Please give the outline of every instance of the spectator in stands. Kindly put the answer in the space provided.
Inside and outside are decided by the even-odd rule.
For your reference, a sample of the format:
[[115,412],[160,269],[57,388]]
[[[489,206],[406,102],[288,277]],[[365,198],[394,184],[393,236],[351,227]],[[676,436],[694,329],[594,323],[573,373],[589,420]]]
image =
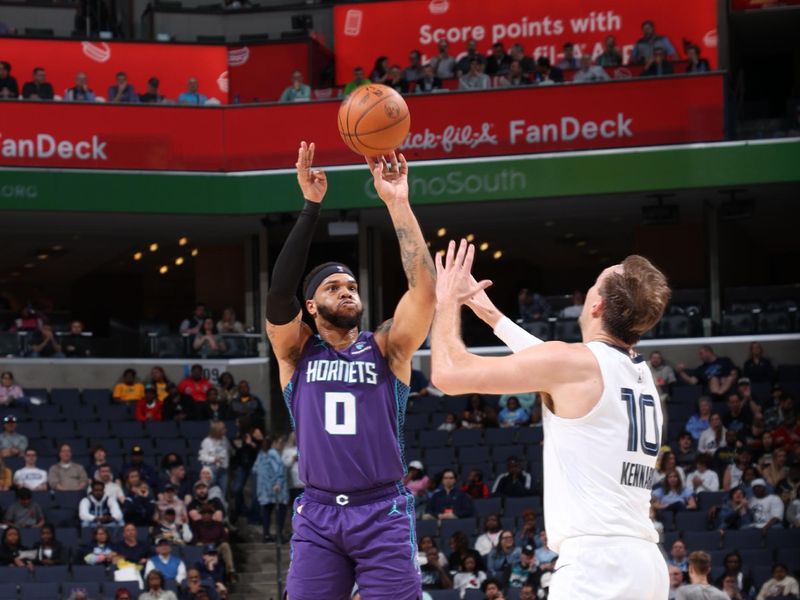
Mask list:
[[199,302],[195,304],[194,310],[191,316],[181,322],[179,329],[181,334],[195,335],[199,333],[206,318],[206,304]]
[[604,68],[613,68],[621,66],[623,61],[622,56],[616,45],[616,40],[613,35],[609,35],[605,38],[604,45],[604,50],[597,58],[597,64]]
[[558,317],[561,319],[577,319],[580,315],[583,309],[584,300],[584,296],[583,292],[579,290],[575,290],[572,295],[572,304],[566,307],[560,311]]
[[516,546],[513,532],[509,530],[503,530],[499,536],[497,545],[492,549],[487,558],[487,574],[504,582],[508,581],[512,568],[520,563],[521,548]]
[[726,491],[730,490],[739,486],[741,482],[744,471],[747,467],[752,466],[752,453],[748,447],[744,446],[736,451],[733,462],[726,467],[723,473],[722,489]]
[[192,523],[191,528],[193,537],[192,543],[198,545],[215,547],[221,555],[226,567],[227,572],[233,575],[235,572],[231,548],[228,543],[229,535],[228,529],[221,523],[213,519],[214,507],[207,503],[200,509],[201,519]]
[[789,469],[786,463],[787,459],[787,452],[782,448],[777,448],[772,454],[772,460],[769,465],[761,469],[762,476],[773,490],[777,490],[778,484],[788,476]]
[[474,508],[470,497],[456,488],[457,476],[453,469],[445,469],[441,476],[441,486],[433,493],[428,502],[424,518],[429,519],[433,518],[440,519],[467,518],[472,516]]
[[16,78],[11,75],[11,64],[6,61],[0,61],[0,98],[5,99],[17,99],[19,95],[19,90]]
[[385,56],[379,56],[376,60],[372,71],[370,74],[369,79],[374,83],[384,84],[389,76],[389,58]]
[[[653,475],[651,483],[653,487],[662,484],[666,477],[666,475],[674,470],[678,473],[682,484],[686,483],[686,477],[684,468],[678,465],[676,456],[671,450],[666,450],[661,455],[657,462],[657,467]],[[688,466],[694,466],[694,463]]]
[[527,85],[531,82],[529,80],[525,75],[522,70],[521,64],[517,61],[512,61],[509,67],[509,72],[499,78],[497,82],[497,87],[517,87]]
[[44,514],[38,503],[33,500],[31,491],[27,488],[19,488],[16,492],[16,501],[6,508],[4,519],[5,526],[12,526],[20,528],[41,528],[45,523]]
[[89,88],[86,73],[80,72],[76,74],[75,86],[67,89],[64,96],[64,101],[89,102],[95,102],[96,98],[95,93]]
[[16,432],[17,422],[16,416],[12,415],[6,415],[3,419],[3,433],[0,433],[0,458],[8,458],[23,455],[27,448],[28,444],[28,440],[26,436]]
[[178,600],[177,596],[172,591],[165,589],[166,583],[164,575],[158,570],[154,569],[149,572],[145,579],[144,592],[138,596],[138,600]]
[[696,509],[696,501],[689,486],[684,486],[677,471],[673,470],[668,473],[664,479],[663,483],[653,491],[653,496],[655,500],[655,505],[658,510],[668,510],[674,512],[680,511],[686,509]]
[[224,584],[228,577],[228,573],[224,562],[219,560],[219,554],[215,545],[209,544],[204,547],[201,562],[195,563],[195,568],[200,572],[202,579],[213,581],[217,592],[223,599],[227,593],[227,589]]
[[23,553],[27,550],[21,541],[20,533],[17,527],[13,526],[8,526],[4,531],[2,535],[2,541],[0,541],[0,566],[17,567],[26,568],[33,571],[33,561],[28,558],[23,558]]
[[723,426],[721,416],[717,413],[713,413],[709,419],[709,427],[702,433],[698,442],[698,453],[703,453],[713,455],[718,449],[727,446],[726,435],[726,428]]
[[181,394],[189,396],[197,403],[201,403],[206,401],[207,392],[212,386],[211,382],[204,376],[202,365],[196,364],[191,366],[190,375],[182,380],[178,386],[178,390]]
[[311,98],[311,87],[303,82],[303,75],[301,71],[295,70],[292,74],[292,83],[284,89],[279,98],[278,102],[298,102],[309,101]]
[[743,529],[752,526],[754,514],[750,507],[744,493],[741,488],[735,488],[730,491],[729,496],[722,505],[721,507],[712,507],[709,516],[716,519],[716,527],[722,531]]
[[57,491],[81,491],[86,489],[89,483],[89,479],[83,466],[72,462],[72,450],[69,444],[62,444],[59,449],[59,462],[49,468],[48,475],[48,484],[51,489]]
[[403,78],[408,82],[415,82],[423,76],[423,70],[421,60],[421,54],[419,50],[412,50],[409,54],[409,64],[403,71]]
[[88,528],[93,528],[101,526],[109,528],[114,527],[118,527],[123,525],[123,515],[117,501],[116,497],[105,495],[105,485],[102,481],[94,480],[91,484],[91,491],[80,501],[79,508],[79,518],[81,522],[81,527]]
[[130,457],[130,462],[123,465],[121,472],[121,479],[126,480],[128,472],[132,470],[138,471],[141,480],[146,481],[151,488],[157,489],[159,476],[157,470],[153,467],[145,462],[144,450],[140,445],[135,445],[131,448]]
[[231,307],[227,307],[222,312],[221,318],[217,323],[217,331],[221,334],[240,334],[244,333],[244,326],[237,318],[235,310]]
[[27,448],[24,454],[25,465],[14,473],[13,480],[13,485],[18,488],[26,488],[32,491],[46,491],[48,486],[48,479],[47,472],[37,467],[37,451],[31,448]]
[[136,420],[140,422],[158,421],[162,421],[162,404],[159,402],[156,388],[150,384],[145,384],[145,396],[137,401],[135,416]]
[[137,402],[145,396],[144,385],[140,382],[136,381],[136,370],[129,368],[122,373],[122,379],[114,387],[112,393],[112,400],[118,403]]
[[429,63],[422,68],[422,76],[417,81],[417,85],[413,90],[418,94],[425,94],[442,89],[442,80],[437,77],[432,65]]
[[247,417],[255,424],[259,423],[264,420],[265,412],[261,400],[256,396],[252,395],[248,380],[240,380],[236,397],[231,403],[231,410],[234,418]]
[[92,532],[91,542],[83,547],[79,552],[84,564],[91,565],[96,565],[109,566],[114,564],[114,552],[111,545],[111,541],[108,529],[103,526],[99,526]]
[[481,428],[485,426],[490,426],[486,423],[487,419],[487,415],[482,397],[477,394],[471,394],[467,399],[467,407],[462,416],[461,427],[469,429],[474,428]]
[[230,442],[225,436],[226,432],[226,427],[224,422],[218,421],[210,422],[208,435],[202,442],[198,454],[198,460],[202,465],[210,468],[213,473],[214,480],[224,494],[227,488],[228,471],[232,449]]
[[179,587],[179,591],[181,600],[213,600],[218,597],[213,582],[203,579],[200,572],[197,568],[192,567],[187,570],[187,576],[185,582]]
[[15,383],[13,375],[10,371],[4,371],[0,377],[0,407],[8,407],[13,405],[20,400],[24,403],[24,393],[21,387]]
[[468,72],[460,77],[459,82],[459,90],[489,89],[491,82],[489,76],[482,72],[482,64],[476,59],[472,59],[470,63]]
[[[233,487],[234,503],[232,511],[231,522],[235,522],[239,516],[251,515],[256,511],[255,502],[248,509],[244,495],[244,490],[249,479],[263,440],[263,433],[261,428],[253,425],[247,417],[241,417],[236,419],[237,434],[232,442],[233,452],[230,463],[230,467],[233,473]],[[282,460],[291,475],[299,478],[298,469],[298,455],[293,431],[290,435],[292,440],[291,445],[285,446],[282,455]],[[293,479],[290,483],[290,492],[298,484]],[[301,493],[297,491],[291,497],[292,501]],[[301,481],[299,485],[302,492],[303,485]]]
[[679,600],[729,600],[725,593],[710,585],[708,579],[711,568],[711,558],[708,553],[701,551],[695,551],[690,554],[688,558],[688,573],[690,584],[682,587],[677,592],[676,598]]
[[797,579],[788,574],[788,568],[783,563],[776,563],[773,567],[772,573],[773,577],[764,583],[757,597],[757,600],[765,600],[769,598],[782,598],[794,596],[796,599],[800,594],[800,586]]
[[483,472],[479,469],[472,469],[469,473],[465,485],[461,487],[463,492],[473,499],[484,499],[490,497],[490,490],[483,480]]
[[756,478],[751,484],[754,496],[749,502],[749,506],[753,511],[753,522],[750,526],[758,528],[765,532],[771,527],[781,528],[784,516],[784,507],[783,503],[777,495],[768,492],[767,483],[763,478]]
[[796,497],[796,493],[800,487],[800,461],[795,457],[789,462],[787,475],[775,485],[775,490],[780,496],[786,506]]
[[526,81],[530,81],[531,76],[536,67],[535,62],[532,57],[528,56],[525,54],[523,45],[519,43],[514,43],[510,49],[509,53],[511,60],[519,62],[522,73]]
[[670,548],[670,553],[667,559],[668,566],[674,566],[680,569],[681,573],[685,575],[688,573],[688,560],[685,543],[681,538],[675,540]]
[[487,556],[498,543],[501,532],[501,523],[500,516],[496,514],[489,514],[484,521],[484,531],[476,540],[474,545],[475,549],[483,557]]
[[518,295],[518,302],[520,318],[524,321],[536,321],[546,318],[550,313],[551,309],[549,303],[541,294],[533,292],[526,288],[523,288]]
[[146,481],[140,481],[136,486],[132,487],[130,491],[126,497],[122,507],[125,523],[131,523],[138,527],[150,527],[155,523],[156,509],[156,504],[151,492],[151,488]]
[[116,85],[109,86],[108,93],[108,101],[114,103],[139,103],[139,97],[136,93],[133,85],[129,83],[126,73],[122,72],[118,72],[116,75]]
[[54,100],[54,94],[52,85],[46,81],[46,73],[44,68],[36,66],[33,70],[33,77],[32,81],[27,82],[23,85],[22,92],[22,98],[32,100]]
[[524,425],[528,422],[530,416],[528,411],[520,405],[519,399],[515,396],[510,396],[507,401],[507,405],[499,412],[498,417],[499,423],[501,427],[518,427]]
[[149,544],[138,540],[136,525],[130,524],[125,524],[122,530],[122,539],[118,542],[112,544],[113,551],[118,557],[134,564],[139,565],[143,568],[146,564],[148,559],[152,554]]
[[456,59],[449,54],[449,43],[444,39],[438,40],[438,54],[431,59],[429,63],[432,68],[432,75],[440,80],[454,78],[456,74]]
[[345,98],[359,87],[370,83],[370,80],[364,77],[364,72],[363,67],[357,66],[353,70],[354,75],[353,79],[345,85],[343,92]]
[[195,404],[193,398],[190,396],[182,394],[178,391],[178,387],[170,381],[167,385],[167,394],[162,403],[162,420],[167,421],[181,421],[193,418],[195,411]]
[[463,599],[467,589],[480,589],[481,585],[486,580],[486,573],[478,567],[474,557],[470,556],[464,556],[459,566],[459,570],[455,574],[453,578],[453,589],[457,590]]
[[156,570],[160,571],[168,581],[175,581],[179,586],[186,578],[187,574],[185,565],[181,559],[176,555],[172,553],[172,548],[168,540],[164,538],[160,538],[156,540],[156,553],[147,561],[144,574],[146,579],[151,571]]
[[505,51],[503,44],[500,42],[496,42],[492,44],[492,50],[486,61],[484,72],[489,76],[503,76],[508,74],[510,68],[511,60],[510,56]]
[[536,511],[529,509],[522,512],[521,527],[518,532],[516,538],[517,546],[522,547],[530,545],[538,548],[541,544],[541,539],[540,535],[542,530],[541,525],[538,523]]
[[571,42],[567,42],[562,46],[563,54],[562,59],[555,64],[560,70],[573,70],[578,68],[579,64],[578,60],[575,56],[574,51],[574,44]]
[[11,489],[13,481],[12,470],[6,466],[1,456],[0,458],[0,491],[8,491]]
[[460,78],[471,70],[471,62],[477,59],[482,67],[486,64],[486,57],[481,53],[477,51],[477,42],[473,39],[468,39],[466,45],[466,54],[459,59],[456,65],[456,76]]
[[151,368],[149,384],[155,388],[158,400],[162,403],[168,394],[167,389],[170,383],[171,383],[163,368],[159,366],[155,366]]
[[209,494],[209,486],[207,482],[203,481],[197,481],[194,486],[194,495],[187,507],[190,524],[201,519],[200,508],[207,504],[214,506],[213,520],[221,522],[225,519],[225,509],[221,500],[216,497],[212,498]]
[[186,498],[191,498],[192,486],[186,476],[186,468],[181,462],[173,465],[169,468],[169,473],[162,486],[162,490],[167,484],[172,484],[176,489],[176,496],[186,502]]
[[91,343],[89,338],[83,335],[84,331],[84,325],[82,321],[78,320],[73,320],[70,324],[70,330],[68,334],[61,337],[60,342],[64,355],[71,358],[82,358],[91,357]]
[[31,332],[39,330],[44,322],[39,314],[31,304],[27,304],[20,310],[20,316],[15,320],[13,325],[9,331],[16,332],[24,331]]
[[192,542],[192,536],[191,529],[188,524],[178,524],[176,520],[176,511],[172,508],[168,508],[159,514],[159,519],[154,529],[155,534],[160,537],[165,537],[174,545],[182,545]]
[[548,543],[546,530],[542,529],[540,533],[540,537],[541,543],[536,546],[535,557],[537,565],[537,571],[540,577],[540,580],[545,573],[553,573],[556,569],[556,562],[558,557],[557,553],[552,550],[548,547]]
[[58,341],[50,324],[43,323],[40,329],[33,332],[31,336],[30,345],[31,350],[30,357],[55,358],[64,358],[63,350],[61,345]]
[[[404,485],[414,497],[417,510],[419,512],[423,509],[427,498],[427,490],[429,482],[429,478],[425,473],[424,466],[422,462],[418,460],[409,461],[407,473],[403,480]],[[287,464],[286,455],[284,449],[284,465],[288,468],[292,467],[298,463],[296,457],[290,466]]]
[[[737,550],[726,554],[723,560],[723,566],[724,570],[717,580],[716,585],[721,588],[729,594],[729,598],[737,598],[730,593],[734,591],[738,594],[750,597],[756,592],[750,574],[742,571],[742,559]],[[732,579],[726,586],[726,579]],[[733,588],[726,591],[726,587]]]
[[[281,454],[285,441],[284,437],[267,435],[262,442],[262,448],[251,471],[256,475],[256,496],[259,504],[262,508],[263,520],[263,541],[284,544],[284,537],[283,533],[286,511],[289,500],[288,485],[286,469],[281,458]],[[276,509],[275,537],[270,534],[273,509]]]
[[392,65],[389,71],[388,77],[386,78],[385,85],[391,87],[401,94],[407,94],[409,90],[408,86],[408,82],[404,77],[403,73],[399,65]]
[[200,411],[202,420],[217,421],[222,421],[230,418],[230,407],[221,401],[217,388],[213,387],[208,390],[207,397],[207,401],[200,407]]
[[784,411],[784,417],[781,425],[774,430],[773,436],[776,446],[780,446],[789,452],[795,452],[800,442],[800,425],[797,420],[797,413],[793,410]]
[[678,447],[675,453],[676,465],[685,470],[695,464],[697,453],[694,447],[694,441],[691,434],[688,431],[684,430],[679,434],[678,441]]
[[213,319],[207,317],[203,323],[202,329],[194,338],[192,343],[195,353],[204,358],[211,356],[218,356],[226,351],[226,345],[222,337],[215,332],[215,327]]
[[670,584],[668,596],[668,600],[675,600],[678,590],[684,583],[684,574],[679,567],[669,564],[668,567],[669,585]]
[[754,418],[759,417],[763,417],[763,409],[758,399],[753,396],[752,391],[751,380],[746,377],[740,377],[737,381],[737,387],[736,391],[741,399],[743,404],[749,411]]
[[167,99],[159,93],[159,87],[160,83],[159,79],[155,77],[148,78],[146,92],[139,95],[139,101],[142,103],[152,103],[157,104],[164,103]]
[[488,577],[481,586],[481,590],[484,594],[486,600],[504,600],[504,597],[502,593],[502,583],[494,577]]
[[67,561],[67,553],[63,546],[55,537],[55,530],[53,526],[49,524],[44,524],[40,530],[40,540],[34,544],[33,550],[36,554],[34,559],[34,564],[40,566],[52,566],[65,564]]
[[530,495],[532,492],[531,488],[532,480],[531,475],[527,472],[523,470],[518,458],[514,456],[508,458],[507,463],[507,471],[498,476],[492,488],[492,495],[503,497],[522,497]]
[[607,73],[604,68],[598,65],[593,65],[592,60],[590,55],[586,54],[581,56],[579,63],[579,68],[576,72],[572,80],[577,83],[584,82],[605,81],[610,80],[610,76]]
[[[163,492],[163,487],[169,480],[172,468],[177,465],[183,465],[183,457],[174,452],[171,452],[163,456],[159,466],[160,467],[158,488]],[[159,493],[159,499],[162,499],[163,493]]]
[[703,432],[709,428],[712,405],[711,400],[707,397],[701,397],[698,401],[698,413],[691,416],[688,420],[685,428],[691,435],[694,440],[699,440]]
[[230,405],[239,395],[239,391],[232,374],[226,371],[219,375],[217,388],[223,401]]
[[719,478],[716,472],[710,469],[711,459],[705,454],[700,454],[696,460],[696,467],[695,471],[689,474],[687,478],[692,492],[696,495],[703,492],[714,492],[719,491]]
[[420,566],[422,589],[426,590],[448,589],[452,588],[452,581],[448,573],[439,561],[439,551],[434,547],[426,550],[426,563]]
[[453,413],[447,413],[444,420],[436,429],[439,431],[444,431],[449,433],[455,431],[458,427],[457,416]]
[[691,44],[686,47],[686,51],[689,64],[686,69],[686,73],[693,73],[706,72],[710,71],[710,65],[706,59],[700,57],[700,48],[695,45]]
[[86,470],[87,474],[90,479],[97,479],[99,470],[102,466],[107,465],[107,453],[103,445],[98,445],[91,448],[90,451],[89,461]]
[[750,428],[752,422],[753,416],[748,403],[743,402],[743,401],[736,392],[729,392],[727,399],[727,409],[723,417],[722,421],[725,428],[737,432],[743,432]]
[[638,40],[634,46],[631,57],[631,64],[646,64],[653,58],[656,49],[661,49],[667,58],[674,60],[678,60],[678,56],[673,46],[667,37],[655,34],[655,27],[653,21],[647,20],[642,23],[643,37]]
[[771,361],[764,356],[763,347],[760,342],[751,342],[749,350],[749,358],[744,362],[742,374],[753,382],[760,383],[771,383],[775,376],[775,371]]
[[173,483],[166,483],[163,488],[163,492],[157,502],[158,514],[159,521],[161,516],[167,509],[172,509],[175,514],[175,520],[178,525],[182,525],[188,523],[188,515],[185,503],[182,499],[178,497],[178,489]]
[[672,74],[674,70],[672,63],[667,60],[664,49],[656,47],[654,50],[652,58],[648,60],[641,74],[643,76],[659,76]]
[[716,397],[721,398],[730,390],[735,381],[738,381],[738,371],[730,359],[726,357],[718,357],[714,352],[711,346],[703,345],[697,350],[702,364],[693,370],[687,370],[684,364],[677,365],[677,374],[684,382],[690,385],[702,384],[707,392]]
[[532,584],[526,583],[520,588],[519,600],[536,600],[537,596],[536,597],[535,586]]
[[777,404],[769,408],[765,411],[763,416],[764,422],[764,426],[767,431],[776,429],[781,426],[785,419],[787,414],[793,411],[794,400],[790,394],[781,392]]
[[421,566],[427,563],[427,551],[432,548],[436,549],[438,553],[439,563],[443,568],[447,569],[449,565],[448,561],[444,554],[439,550],[435,540],[432,536],[426,535],[419,539],[418,544],[417,560]]
[[563,73],[558,67],[552,67],[549,59],[545,56],[540,56],[537,60],[536,71],[533,76],[533,81],[538,85],[551,85],[557,83],[562,83],[564,80]]
[[464,557],[469,556],[475,560],[476,564],[479,569],[484,569],[484,558],[478,551],[470,547],[470,539],[464,531],[457,530],[450,536],[449,543],[451,552],[448,558],[447,563],[452,566],[459,565],[462,563]]

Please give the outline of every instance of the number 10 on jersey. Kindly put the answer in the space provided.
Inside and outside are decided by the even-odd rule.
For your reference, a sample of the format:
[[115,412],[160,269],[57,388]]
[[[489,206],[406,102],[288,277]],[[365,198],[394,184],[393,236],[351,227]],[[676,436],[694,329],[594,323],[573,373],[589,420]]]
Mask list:
[[[628,434],[627,451],[636,452],[639,444],[643,453],[650,456],[657,456],[660,445],[660,429],[655,401],[652,395],[646,394],[640,395],[637,402],[633,390],[626,388],[621,389],[621,400],[626,403],[628,419]],[[637,403],[639,420],[641,424],[641,435],[639,435],[637,419]],[[652,429],[647,425],[652,422]]]

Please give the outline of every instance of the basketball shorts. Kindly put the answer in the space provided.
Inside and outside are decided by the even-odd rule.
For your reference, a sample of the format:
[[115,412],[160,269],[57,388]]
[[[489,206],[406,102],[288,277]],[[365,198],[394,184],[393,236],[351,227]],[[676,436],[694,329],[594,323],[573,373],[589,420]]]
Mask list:
[[669,591],[669,580],[666,562],[657,544],[643,539],[623,536],[581,536],[563,540],[555,570],[550,583],[548,600],[667,600]]
[[295,500],[292,522],[291,560],[287,578],[288,600],[349,600],[356,582],[364,600],[418,600],[421,596],[420,570],[417,560],[414,497],[399,483],[367,491],[348,494],[337,494],[309,488]]

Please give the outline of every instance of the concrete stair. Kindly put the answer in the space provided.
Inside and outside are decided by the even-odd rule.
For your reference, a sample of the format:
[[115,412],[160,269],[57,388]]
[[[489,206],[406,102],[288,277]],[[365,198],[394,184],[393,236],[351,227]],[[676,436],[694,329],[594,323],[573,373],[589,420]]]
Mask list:
[[[289,544],[283,544],[280,548],[280,562],[278,562],[277,545],[273,543],[265,543],[249,541],[256,537],[252,532],[239,532],[246,541],[234,544],[233,549],[238,578],[237,583],[229,585],[228,600],[281,600],[278,588],[278,565],[280,564],[280,571],[281,583],[285,587],[286,573],[289,565],[290,549]],[[256,539],[260,539],[260,530]]]

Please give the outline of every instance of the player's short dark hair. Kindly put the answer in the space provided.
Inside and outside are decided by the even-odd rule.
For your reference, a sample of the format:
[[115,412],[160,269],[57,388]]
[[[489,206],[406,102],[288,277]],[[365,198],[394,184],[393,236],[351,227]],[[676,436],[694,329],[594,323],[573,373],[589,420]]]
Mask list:
[[694,551],[688,555],[688,564],[693,567],[696,572],[701,575],[706,575],[710,572],[711,566],[711,558],[709,554],[703,551]]

